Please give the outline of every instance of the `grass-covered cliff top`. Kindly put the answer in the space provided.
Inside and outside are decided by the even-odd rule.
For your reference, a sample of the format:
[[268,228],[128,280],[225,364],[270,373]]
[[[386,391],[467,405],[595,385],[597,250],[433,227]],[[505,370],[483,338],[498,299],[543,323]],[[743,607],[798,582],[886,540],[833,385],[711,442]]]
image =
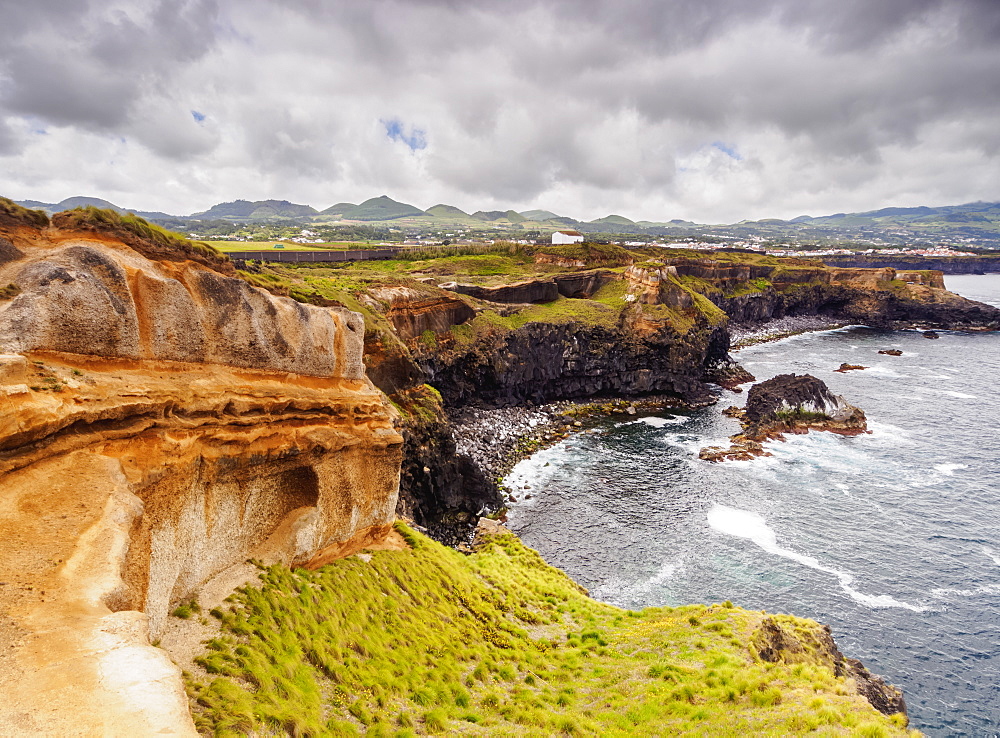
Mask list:
[[0,197],[0,226],[12,226],[25,225],[38,228],[47,226],[49,222],[48,214],[41,210],[32,210],[24,207],[5,197]]
[[158,259],[191,259],[224,271],[232,271],[229,258],[206,243],[191,240],[151,223],[136,215],[92,206],[84,206],[55,214],[52,219],[52,225],[64,230],[80,230],[97,232],[119,239],[151,258]]
[[260,585],[238,591],[228,606],[212,611],[223,627],[198,660],[204,671],[187,677],[195,720],[202,733],[219,735],[402,736],[421,734],[502,735],[785,735],[798,734],[876,736],[905,735],[903,718],[879,715],[843,678],[836,677],[821,645],[822,630],[815,622],[783,616],[770,616],[786,636],[796,640],[803,649],[775,663],[762,660],[765,615],[724,604],[626,611],[598,602],[509,533],[492,537],[469,557],[399,526],[412,550],[373,552],[340,560],[313,572],[274,566],[262,572]]

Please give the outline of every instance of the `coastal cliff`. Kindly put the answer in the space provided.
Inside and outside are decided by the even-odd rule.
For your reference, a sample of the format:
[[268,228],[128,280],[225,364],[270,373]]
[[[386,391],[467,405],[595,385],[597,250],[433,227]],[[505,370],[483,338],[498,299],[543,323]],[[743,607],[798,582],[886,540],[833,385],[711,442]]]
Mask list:
[[394,522],[402,438],[395,429],[396,413],[363,373],[363,318],[347,309],[308,306],[250,286],[218,255],[187,258],[201,251],[175,237],[151,238],[136,219],[107,223],[82,211],[49,224],[8,207],[0,220],[0,282],[14,286],[0,303],[0,500],[0,638],[11,647],[0,656],[4,703],[0,708],[0,732],[19,734],[194,734],[179,669],[151,642],[160,636],[169,612],[216,579],[226,582],[249,559],[313,566],[385,538]]
[[823,257],[823,262],[831,266],[859,268],[891,268],[904,271],[921,270],[935,270],[947,274],[980,274],[1000,272],[1000,256],[994,255],[972,256],[943,256],[939,257],[896,255],[859,255],[853,256],[839,256]]
[[[764,731],[842,725],[899,733],[906,722],[899,694],[847,664],[816,623],[743,611],[728,604],[630,613],[600,604],[496,525],[481,522],[475,553],[468,559],[396,523],[397,511],[424,522],[441,538],[503,502],[474,459],[457,453],[449,412],[466,406],[498,407],[566,398],[658,395],[693,406],[713,400],[709,382],[748,380],[728,355],[727,315],[675,270],[624,263],[597,271],[540,260],[560,295],[548,303],[504,303],[456,293],[437,284],[443,264],[425,265],[426,275],[332,282],[324,269],[288,274],[264,268],[238,273],[219,255],[130,217],[89,209],[47,218],[0,203],[0,366],[0,638],[11,646],[0,653],[0,731],[16,734],[344,733],[393,727],[433,732],[468,725],[531,731],[682,730],[710,723]],[[618,709],[595,715],[585,706],[599,697],[624,706],[639,690],[655,709],[622,725]],[[671,644],[690,643],[694,655],[711,648],[714,667],[667,653]],[[577,675],[581,657],[601,663],[614,680]],[[831,701],[814,717],[802,697],[818,691]],[[624,260],[618,252],[598,251],[603,266]]]
[[369,378],[387,393],[403,414],[402,432],[406,439],[399,510],[450,543],[466,537],[479,514],[499,511],[503,503],[494,473],[487,473],[473,458],[457,452],[452,420],[468,409],[514,408],[562,401],[591,402],[619,398],[661,397],[667,402],[697,406],[714,401],[711,384],[733,387],[753,379],[729,357],[731,327],[756,325],[791,316],[814,316],[830,323],[860,323],[887,328],[900,327],[994,329],[1000,326],[1000,311],[944,291],[940,272],[831,268],[818,261],[733,253],[713,255],[670,249],[627,250],[610,246],[530,247],[497,245],[492,252],[466,255],[430,254],[380,266],[370,263],[339,266],[254,266],[256,283],[300,300],[348,305],[364,315],[366,331],[364,359]]

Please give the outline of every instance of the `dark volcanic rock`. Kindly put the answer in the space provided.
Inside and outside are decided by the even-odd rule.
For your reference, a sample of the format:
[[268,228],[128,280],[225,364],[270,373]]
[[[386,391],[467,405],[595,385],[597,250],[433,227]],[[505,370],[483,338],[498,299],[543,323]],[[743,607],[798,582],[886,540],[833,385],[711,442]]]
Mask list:
[[891,715],[899,713],[906,714],[907,710],[902,691],[887,682],[880,676],[872,674],[858,659],[845,659],[848,674],[855,680],[857,691],[877,710],[886,715]]
[[526,403],[540,404],[558,399],[607,396],[635,396],[667,392],[694,404],[707,404],[713,400],[703,379],[709,368],[728,359],[728,335],[722,327],[694,330],[681,337],[668,331],[643,335],[624,326],[612,328],[571,323],[530,323],[516,330],[485,336],[471,346],[446,352],[439,351],[417,359],[429,382],[440,389],[448,407],[470,406],[501,407]]
[[847,403],[843,399],[833,395],[823,381],[810,375],[784,374],[752,386],[748,393],[746,405],[746,419],[748,423],[759,426],[780,420],[779,414],[800,413],[821,414],[832,418],[842,414]]
[[879,350],[877,353],[881,355],[900,356],[904,353],[900,350],[896,349],[890,349],[886,350]]
[[753,386],[748,393],[746,407],[742,414],[735,408],[727,409],[723,414],[740,419],[743,429],[742,433],[731,436],[732,445],[728,448],[712,446],[701,449],[698,458],[713,462],[729,460],[749,460],[755,457],[772,455],[761,444],[767,439],[782,439],[784,433],[804,433],[810,430],[823,430],[845,435],[856,435],[867,432],[867,422],[863,411],[847,403],[842,397],[833,395],[822,381],[810,375],[787,374],[778,376]]
[[1000,309],[943,291],[924,288],[923,299],[918,299],[886,290],[868,289],[838,284],[802,284],[781,292],[771,288],[758,292],[728,298],[718,294],[709,296],[736,324],[753,325],[790,316],[820,316],[834,322],[865,325],[878,328],[897,329],[915,325],[956,330],[971,328],[1000,329]]
[[514,304],[550,302],[558,298],[560,293],[559,289],[552,279],[546,280],[529,280],[511,284],[489,287],[453,282],[439,285],[444,289],[477,298],[494,302]]
[[403,461],[400,474],[400,491],[397,512],[425,526],[434,537],[452,546],[466,538],[474,528],[481,513],[498,509],[503,501],[495,482],[486,478],[480,466],[467,455],[458,453],[451,425],[444,418],[406,423],[403,429],[404,440]]

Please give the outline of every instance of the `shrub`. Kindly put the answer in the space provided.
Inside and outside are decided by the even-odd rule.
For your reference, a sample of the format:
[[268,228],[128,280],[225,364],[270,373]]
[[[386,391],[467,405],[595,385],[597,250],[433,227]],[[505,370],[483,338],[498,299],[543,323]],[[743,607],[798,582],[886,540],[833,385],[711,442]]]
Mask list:
[[31,210],[20,205],[5,197],[0,197],[0,225],[7,221],[12,221],[15,223],[41,228],[48,226],[50,221],[48,216],[43,210]]

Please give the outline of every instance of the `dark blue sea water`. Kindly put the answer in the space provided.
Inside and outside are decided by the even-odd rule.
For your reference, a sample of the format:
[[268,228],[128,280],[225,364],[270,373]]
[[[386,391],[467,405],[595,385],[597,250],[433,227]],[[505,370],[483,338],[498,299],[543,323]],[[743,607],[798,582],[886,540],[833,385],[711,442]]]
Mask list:
[[[739,425],[720,413],[728,404],[742,404],[746,395],[724,391],[718,405],[701,411],[606,424],[543,451],[519,465],[507,480],[511,486],[530,485],[533,499],[514,505],[509,524],[532,546],[603,600],[625,607],[731,600],[743,607],[798,614],[830,624],[841,649],[904,690],[913,727],[935,736],[999,734],[1000,728],[1000,446],[1000,334],[942,332],[936,341],[915,332],[882,332],[858,327],[805,335],[745,349],[736,356],[760,381],[784,372],[812,373],[867,413],[872,434],[851,438],[813,432],[768,445],[774,456],[747,462],[708,463],[696,459],[700,447],[723,444]],[[951,290],[1000,306],[1000,275],[947,277]],[[844,374],[832,372],[844,361],[871,368]],[[876,353],[888,347],[904,351],[899,358]]]

